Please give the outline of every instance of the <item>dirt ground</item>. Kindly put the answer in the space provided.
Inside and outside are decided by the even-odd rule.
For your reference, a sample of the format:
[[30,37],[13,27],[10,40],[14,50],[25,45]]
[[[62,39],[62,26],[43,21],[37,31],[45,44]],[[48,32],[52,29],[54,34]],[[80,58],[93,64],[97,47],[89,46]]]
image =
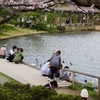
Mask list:
[[[70,94],[79,95],[80,93],[76,91],[72,91],[72,90],[65,88],[67,89],[62,88],[58,88],[57,90],[56,88],[57,93],[59,93]],[[88,100],[95,100],[97,99],[93,99],[92,97],[89,97]]]

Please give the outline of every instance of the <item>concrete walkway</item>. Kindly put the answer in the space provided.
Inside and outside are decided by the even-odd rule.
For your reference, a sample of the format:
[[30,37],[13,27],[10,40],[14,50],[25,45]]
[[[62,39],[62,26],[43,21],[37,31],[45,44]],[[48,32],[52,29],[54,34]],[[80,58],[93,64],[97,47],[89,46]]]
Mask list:
[[[0,72],[1,72],[10,77],[20,82],[20,83],[33,85],[37,86],[40,85],[44,85],[49,82],[47,80],[48,78],[41,75],[40,70],[31,66],[32,65],[25,64],[19,63],[21,64],[15,64],[14,62],[10,62],[5,59],[0,59]],[[58,82],[58,86],[61,87],[69,86],[71,84],[68,82]]]

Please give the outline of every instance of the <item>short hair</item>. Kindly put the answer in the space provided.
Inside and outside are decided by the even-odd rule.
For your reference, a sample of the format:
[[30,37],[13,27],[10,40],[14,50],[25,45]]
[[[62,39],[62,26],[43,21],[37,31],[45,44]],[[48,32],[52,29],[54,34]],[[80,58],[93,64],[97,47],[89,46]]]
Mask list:
[[60,50],[59,50],[55,53],[58,53],[60,56],[61,52]]
[[23,52],[23,48],[20,48],[20,51]]
[[58,87],[58,85],[57,81],[54,80],[49,83],[52,85],[54,85],[54,87]]
[[67,66],[63,67],[69,69],[69,67]]
[[16,49],[18,47],[15,45],[11,48]]

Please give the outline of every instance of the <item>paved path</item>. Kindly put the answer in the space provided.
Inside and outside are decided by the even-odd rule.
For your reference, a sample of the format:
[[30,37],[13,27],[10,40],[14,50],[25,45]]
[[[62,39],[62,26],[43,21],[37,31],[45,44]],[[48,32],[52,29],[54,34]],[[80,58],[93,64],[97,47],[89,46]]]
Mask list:
[[[35,68],[34,68],[31,66],[20,63],[21,64],[15,64],[14,62],[10,62],[5,59],[0,59],[0,72],[1,72],[10,77],[20,82],[20,83],[27,84],[28,82],[28,84],[37,86],[40,85],[45,85],[48,81],[47,82],[47,77],[42,76],[39,69]],[[60,87],[64,86],[68,86],[71,84],[69,82],[63,83],[62,82],[58,82],[58,86]]]

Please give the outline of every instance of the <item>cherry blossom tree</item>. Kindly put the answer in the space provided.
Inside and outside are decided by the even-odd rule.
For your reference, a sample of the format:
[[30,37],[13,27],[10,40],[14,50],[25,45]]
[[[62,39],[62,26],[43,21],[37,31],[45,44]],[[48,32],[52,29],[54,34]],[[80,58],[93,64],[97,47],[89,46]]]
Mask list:
[[83,6],[88,7],[94,5],[94,7],[98,8],[99,10],[100,8],[100,0],[73,0],[71,1],[75,3],[79,6]]
[[9,13],[9,15],[5,15],[5,16],[4,18],[0,18],[0,25],[4,23],[5,23],[13,18],[16,14],[20,14],[21,12],[36,11],[37,9],[41,9],[42,11],[49,10],[47,11],[52,11],[52,10],[54,11],[56,6],[60,4],[65,4],[69,3],[79,6],[90,6],[95,7],[99,9],[100,9],[100,0],[0,0],[0,12],[2,12],[2,10],[8,11]]
[[0,0],[0,8],[1,12],[3,10],[5,10],[9,12],[9,15],[8,16],[4,15],[6,16],[1,20],[0,21],[0,25],[10,20],[17,14],[22,12],[35,11],[38,9],[40,9],[44,11],[47,10],[54,10],[56,5],[60,4],[64,4],[68,2],[70,0]]

